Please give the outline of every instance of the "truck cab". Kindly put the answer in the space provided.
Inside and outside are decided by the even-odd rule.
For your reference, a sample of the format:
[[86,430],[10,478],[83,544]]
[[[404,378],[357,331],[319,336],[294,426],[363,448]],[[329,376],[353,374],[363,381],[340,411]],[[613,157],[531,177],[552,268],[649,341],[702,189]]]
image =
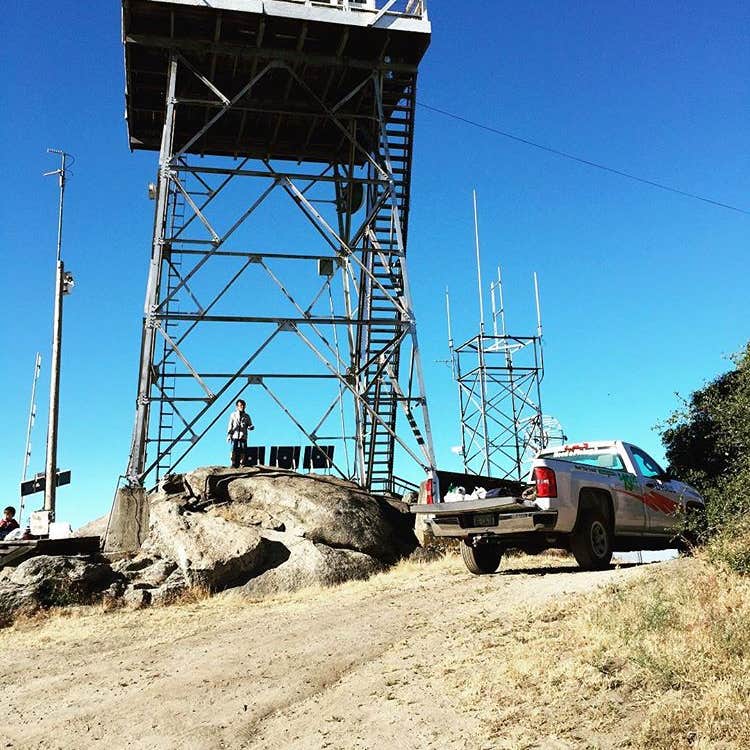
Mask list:
[[562,512],[559,529],[571,531],[578,517],[577,496],[587,489],[608,493],[614,528],[618,536],[643,535],[656,537],[673,536],[679,522],[678,514],[691,503],[703,506],[703,499],[695,489],[671,476],[651,456],[638,446],[622,441],[592,441],[561,446],[540,452],[533,463],[530,479],[536,482],[536,477],[553,477],[559,489],[555,497],[543,497],[548,493],[537,488],[538,501],[543,505],[559,506]]

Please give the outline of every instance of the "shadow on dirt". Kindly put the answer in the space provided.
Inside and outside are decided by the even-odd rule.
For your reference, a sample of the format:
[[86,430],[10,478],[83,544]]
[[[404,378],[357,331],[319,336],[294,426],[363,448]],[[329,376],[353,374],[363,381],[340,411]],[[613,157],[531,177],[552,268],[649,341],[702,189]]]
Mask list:
[[[556,567],[536,568],[528,568],[500,569],[495,575],[511,576],[512,575],[525,575],[541,577],[546,575],[563,573],[576,574],[589,573],[595,571],[587,571],[577,567],[569,566],[554,566]],[[611,565],[599,572],[610,571],[618,569],[625,569],[637,567],[651,563],[621,563],[617,565]]]

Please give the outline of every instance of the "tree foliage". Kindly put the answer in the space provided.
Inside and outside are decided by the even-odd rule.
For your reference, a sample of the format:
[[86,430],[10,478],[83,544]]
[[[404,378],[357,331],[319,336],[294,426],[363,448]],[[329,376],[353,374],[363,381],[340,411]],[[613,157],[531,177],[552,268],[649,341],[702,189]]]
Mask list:
[[750,342],[742,352],[733,357],[734,369],[722,374],[694,393],[685,401],[684,407],[671,415],[661,427],[661,435],[672,472],[696,486],[706,496],[709,533],[720,531],[728,525],[739,522],[746,523],[750,508]]

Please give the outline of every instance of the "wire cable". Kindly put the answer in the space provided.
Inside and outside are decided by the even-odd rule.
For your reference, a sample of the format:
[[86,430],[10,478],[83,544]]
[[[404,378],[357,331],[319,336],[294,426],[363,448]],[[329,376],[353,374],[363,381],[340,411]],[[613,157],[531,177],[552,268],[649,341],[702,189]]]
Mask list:
[[562,151],[558,149],[541,144],[485,124],[474,121],[457,114],[418,101],[417,105],[425,109],[506,138],[561,157],[659,189],[747,215],[750,215],[750,211],[739,207],[686,191],[627,172]]

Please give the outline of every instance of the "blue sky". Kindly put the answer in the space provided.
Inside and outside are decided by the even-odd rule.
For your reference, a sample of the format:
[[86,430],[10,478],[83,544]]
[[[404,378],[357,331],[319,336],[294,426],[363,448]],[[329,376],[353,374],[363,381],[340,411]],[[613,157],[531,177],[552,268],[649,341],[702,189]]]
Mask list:
[[[418,112],[410,230],[409,261],[439,465],[456,466],[449,448],[459,442],[456,393],[447,369],[443,287],[450,282],[456,339],[471,336],[477,325],[470,190],[478,189],[485,275],[502,263],[511,331],[522,334],[533,331],[532,270],[540,274],[546,341],[545,411],[559,418],[572,440],[622,437],[662,456],[654,425],[677,405],[676,392],[686,394],[730,365],[725,358],[748,340],[746,264],[750,217],[641,185],[529,148],[422,109]],[[118,2],[37,4],[11,0],[7,35],[0,51],[4,74],[0,86],[5,175],[0,228],[5,282],[0,395],[5,425],[0,440],[0,487],[5,503],[17,500],[34,354],[41,350],[44,360],[31,471],[42,471],[46,420],[57,191],[55,179],[40,176],[57,165],[45,152],[48,146],[64,148],[77,156],[68,191],[63,255],[78,285],[66,302],[59,465],[73,470],[73,485],[60,490],[58,517],[78,524],[106,512],[129,449],[143,299],[153,213],[145,188],[155,174],[155,154],[128,152],[125,123]],[[433,42],[421,69],[419,100],[526,138],[750,210],[750,9],[742,2],[570,2],[469,4],[432,0]],[[203,454],[223,462],[226,447],[218,441]]]

